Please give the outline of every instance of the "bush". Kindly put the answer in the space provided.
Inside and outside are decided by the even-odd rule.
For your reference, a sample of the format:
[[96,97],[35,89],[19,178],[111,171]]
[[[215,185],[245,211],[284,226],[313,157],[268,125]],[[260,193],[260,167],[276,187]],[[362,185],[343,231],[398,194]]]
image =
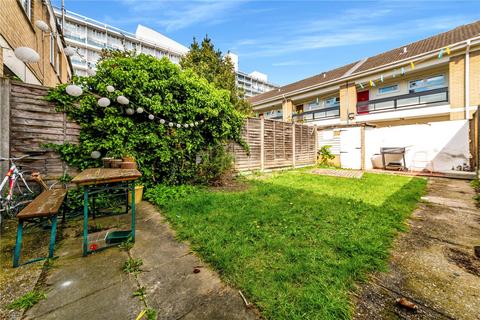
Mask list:
[[324,145],[319,149],[318,154],[320,157],[320,164],[323,165],[329,165],[329,162],[335,158],[335,155],[332,154],[330,148],[332,147],[329,145]]
[[[91,77],[76,77],[74,81],[83,88],[84,92],[78,99],[65,94],[65,83],[50,91],[48,100],[55,102],[59,111],[65,111],[69,117],[75,120],[81,127],[79,144],[65,144],[52,146],[68,164],[80,169],[101,166],[101,159],[92,159],[91,155],[92,151],[99,151],[103,157],[108,156],[120,157],[127,154],[134,156],[143,175],[142,180],[147,186],[162,183],[178,185],[197,181],[200,175],[206,180],[215,179],[223,168],[228,168],[224,154],[219,147],[232,140],[244,145],[240,137],[243,120],[242,114],[236,110],[230,101],[229,92],[217,88],[190,70],[183,71],[176,65],[165,58],[159,59],[143,54],[137,56],[116,54],[110,54],[98,63],[96,75]],[[178,128],[160,124],[158,120],[148,120],[148,114],[176,123],[189,123],[205,121],[198,126],[191,128]],[[205,174],[207,162],[196,163],[197,156],[209,154],[208,161],[213,163],[215,174]],[[112,103],[107,107],[101,107],[96,104],[99,97],[108,97]],[[124,95],[131,101],[127,107],[118,103],[115,98],[120,95]],[[139,107],[146,111],[130,115],[126,115],[126,109],[131,108],[135,110]],[[116,87],[112,94],[106,90],[107,84]],[[216,155],[222,156],[221,160],[214,159]]]

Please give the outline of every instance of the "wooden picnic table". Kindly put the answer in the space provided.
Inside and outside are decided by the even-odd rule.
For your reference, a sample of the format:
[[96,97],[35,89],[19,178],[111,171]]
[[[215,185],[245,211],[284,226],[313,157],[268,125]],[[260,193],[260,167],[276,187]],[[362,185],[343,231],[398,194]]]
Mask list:
[[92,168],[90,168],[83,171],[74,178],[71,182],[84,189],[84,213],[83,236],[83,256],[98,250],[96,249],[90,250],[88,244],[88,224],[89,202],[89,196],[92,196],[92,216],[95,217],[95,203],[94,198],[96,194],[103,193],[113,190],[125,190],[126,208],[125,213],[128,213],[129,206],[128,201],[128,192],[131,191],[131,229],[126,231],[114,231],[121,235],[126,241],[129,237],[133,242],[135,239],[135,180],[141,177],[141,173],[135,169]]

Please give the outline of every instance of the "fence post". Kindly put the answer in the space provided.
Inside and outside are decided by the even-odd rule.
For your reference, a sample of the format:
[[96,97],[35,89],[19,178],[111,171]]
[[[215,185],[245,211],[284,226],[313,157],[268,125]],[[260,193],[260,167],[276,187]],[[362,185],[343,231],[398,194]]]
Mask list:
[[264,152],[264,119],[262,116],[261,120],[260,133],[260,170],[263,171],[264,171],[264,157],[265,159]]
[[[5,158],[9,158],[10,146],[10,82],[8,78],[0,78],[0,156]],[[1,172],[2,174],[7,172],[9,168],[9,161],[2,161],[0,164]]]
[[292,122],[292,157],[292,167],[295,168],[296,166],[296,156],[295,135],[296,128],[294,127],[296,126],[294,122]]

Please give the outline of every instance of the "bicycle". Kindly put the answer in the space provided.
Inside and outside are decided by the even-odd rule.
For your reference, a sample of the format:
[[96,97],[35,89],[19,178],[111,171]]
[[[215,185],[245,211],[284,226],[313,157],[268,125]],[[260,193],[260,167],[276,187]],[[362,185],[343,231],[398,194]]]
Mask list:
[[[0,161],[10,161],[10,167],[0,185],[0,226],[2,223],[4,218],[16,216],[17,213],[24,207],[33,200],[35,193],[28,184],[24,176],[28,171],[22,171],[20,166],[18,166],[15,162],[26,158],[33,155],[29,154],[21,157],[6,158],[0,157]],[[31,178],[42,186],[44,190],[52,189],[53,186],[48,187],[42,179],[39,172],[31,172]],[[14,191],[15,187],[17,188],[17,192]],[[4,190],[8,186],[8,191]],[[21,182],[24,186],[22,189]]]

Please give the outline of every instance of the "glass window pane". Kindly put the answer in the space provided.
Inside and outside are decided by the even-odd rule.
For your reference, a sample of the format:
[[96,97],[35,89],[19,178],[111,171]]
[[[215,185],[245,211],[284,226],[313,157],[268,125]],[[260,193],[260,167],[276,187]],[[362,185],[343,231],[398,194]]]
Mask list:
[[445,101],[447,100],[446,93],[447,92],[441,92],[443,93],[434,94],[423,96],[420,97],[420,103],[429,103]]
[[375,110],[379,110],[386,109],[394,108],[394,102],[392,99],[391,101],[387,101],[383,102],[375,103]]
[[415,97],[411,98],[406,98],[397,100],[397,107],[407,106],[412,105],[418,104],[419,102],[419,101],[418,97]]

